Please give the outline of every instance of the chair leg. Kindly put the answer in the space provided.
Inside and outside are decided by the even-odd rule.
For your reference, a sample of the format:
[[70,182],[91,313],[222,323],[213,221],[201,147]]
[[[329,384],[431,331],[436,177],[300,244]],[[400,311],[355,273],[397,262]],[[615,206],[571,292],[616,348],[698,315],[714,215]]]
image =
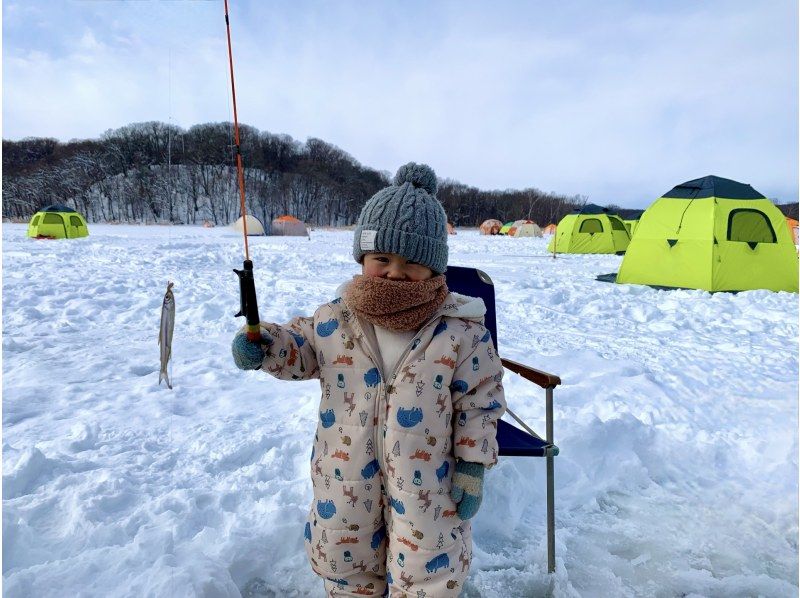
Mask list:
[[[548,454],[546,458],[547,486],[547,538],[548,560],[548,572],[552,574],[555,570],[555,528],[554,505],[554,458],[552,454]],[[546,388],[546,439],[549,444],[553,445],[553,388]]]
[[546,456],[547,480],[547,540],[548,562],[548,573],[553,573],[555,570],[555,532],[554,509],[554,465],[553,456]]

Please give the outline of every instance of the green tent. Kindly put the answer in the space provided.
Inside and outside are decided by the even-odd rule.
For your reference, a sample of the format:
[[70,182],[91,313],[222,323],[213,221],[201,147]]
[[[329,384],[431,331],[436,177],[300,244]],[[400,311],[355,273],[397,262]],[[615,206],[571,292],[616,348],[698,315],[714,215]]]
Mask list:
[[62,205],[51,205],[35,213],[29,223],[27,237],[42,238],[75,238],[88,236],[88,228],[84,217],[73,209]]
[[612,253],[621,254],[625,252],[630,241],[630,236],[621,218],[602,207],[587,203],[583,208],[579,208],[566,216],[558,223],[556,233],[551,239],[548,248],[548,252],[567,253]]
[[715,176],[708,176],[678,185],[653,203],[642,216],[616,279],[618,283],[642,284],[665,287],[702,289],[708,291],[737,291],[755,289],[798,292],[798,257],[783,215],[772,202],[748,185]]
[[630,236],[632,238],[642,214],[645,210],[625,210],[623,217],[623,221]]
[[498,234],[503,235],[508,235],[510,228],[514,225],[515,221],[511,221],[506,223],[500,228]]

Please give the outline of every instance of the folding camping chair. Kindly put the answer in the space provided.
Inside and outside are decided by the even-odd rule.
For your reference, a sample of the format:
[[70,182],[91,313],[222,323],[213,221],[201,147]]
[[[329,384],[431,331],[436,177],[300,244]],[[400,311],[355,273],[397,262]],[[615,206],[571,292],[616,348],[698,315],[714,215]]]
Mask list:
[[[548,571],[552,573],[555,569],[554,476],[554,457],[559,454],[559,449],[553,442],[553,389],[562,382],[559,377],[504,358],[500,358],[504,367],[545,389],[546,407],[546,439],[541,438],[515,414],[508,408],[507,413],[523,428],[521,429],[501,419],[498,423],[497,434],[500,456],[546,457],[547,489],[547,527]],[[446,273],[447,285],[451,291],[470,296],[482,298],[487,308],[485,323],[490,332],[498,352],[494,285],[487,274],[475,268],[448,266]]]

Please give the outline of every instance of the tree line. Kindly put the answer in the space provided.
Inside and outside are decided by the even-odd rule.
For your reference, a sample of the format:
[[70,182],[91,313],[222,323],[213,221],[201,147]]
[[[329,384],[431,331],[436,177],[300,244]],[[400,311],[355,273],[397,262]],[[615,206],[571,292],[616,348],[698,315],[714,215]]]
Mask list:
[[[63,142],[50,138],[28,138],[17,141],[3,140],[3,170],[2,203],[4,218],[26,220],[46,205],[59,204],[77,209],[92,222],[203,224],[226,225],[240,217],[238,184],[231,122],[198,124],[186,130],[165,122],[134,123],[104,133],[100,138]],[[247,210],[268,226],[274,218],[288,213],[313,226],[344,226],[354,224],[366,200],[391,181],[390,174],[364,166],[340,148],[315,137],[301,143],[287,135],[268,133],[246,125],[240,127],[240,147],[243,157]],[[542,225],[556,221],[587,200],[584,196],[563,196],[534,189],[484,191],[449,179],[440,181],[438,195],[452,223],[457,226],[476,226],[489,217],[505,222],[528,217]]]

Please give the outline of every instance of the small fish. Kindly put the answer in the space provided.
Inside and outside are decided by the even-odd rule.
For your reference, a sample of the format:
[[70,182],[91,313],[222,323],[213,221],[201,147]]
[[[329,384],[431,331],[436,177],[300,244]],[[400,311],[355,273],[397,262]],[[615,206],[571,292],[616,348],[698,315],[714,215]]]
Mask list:
[[172,290],[174,283],[168,281],[167,290],[163,300],[162,307],[160,329],[158,342],[160,347],[160,363],[159,386],[163,378],[166,381],[168,388],[172,388],[167,371],[167,366],[171,356],[171,347],[173,335],[175,315],[175,302]]

